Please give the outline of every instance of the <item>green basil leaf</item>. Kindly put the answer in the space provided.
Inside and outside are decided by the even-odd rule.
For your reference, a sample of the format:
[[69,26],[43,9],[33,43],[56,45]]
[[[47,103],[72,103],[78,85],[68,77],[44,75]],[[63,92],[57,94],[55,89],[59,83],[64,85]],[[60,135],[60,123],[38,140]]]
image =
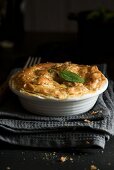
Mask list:
[[85,79],[81,77],[81,76],[77,74],[67,70],[64,70],[60,72],[59,75],[60,77],[67,81],[80,83],[84,83],[85,81]]

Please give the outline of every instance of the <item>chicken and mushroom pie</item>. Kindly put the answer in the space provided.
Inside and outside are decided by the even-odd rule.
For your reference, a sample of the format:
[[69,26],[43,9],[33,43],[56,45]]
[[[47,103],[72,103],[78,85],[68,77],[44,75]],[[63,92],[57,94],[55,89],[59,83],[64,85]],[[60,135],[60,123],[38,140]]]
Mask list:
[[11,81],[12,87],[19,91],[23,93],[29,93],[27,94],[32,95],[39,96],[45,98],[52,98],[61,100],[65,99],[76,98],[87,94],[91,94],[96,93],[96,91],[102,88],[107,81],[107,79],[98,68],[96,65],[91,66],[89,65],[83,65],[75,64],[70,62],[66,62],[64,63],[41,63],[36,65],[29,68],[24,69],[16,73],[16,74],[11,77]]

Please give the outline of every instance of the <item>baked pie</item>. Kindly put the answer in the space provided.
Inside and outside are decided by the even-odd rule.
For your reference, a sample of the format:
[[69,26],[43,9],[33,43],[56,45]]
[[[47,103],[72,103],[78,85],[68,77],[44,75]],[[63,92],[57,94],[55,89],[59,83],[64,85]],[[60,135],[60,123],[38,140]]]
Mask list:
[[13,88],[22,93],[25,93],[29,95],[37,96],[43,98],[55,99],[60,100],[75,98],[78,98],[86,95],[90,95],[95,93],[99,90],[107,83],[107,79],[98,68],[96,65],[83,65],[75,64],[70,62],[58,63],[50,63],[46,62],[48,63],[41,63],[36,65],[29,68],[24,69],[18,72],[12,76],[10,81],[11,83],[12,88]]

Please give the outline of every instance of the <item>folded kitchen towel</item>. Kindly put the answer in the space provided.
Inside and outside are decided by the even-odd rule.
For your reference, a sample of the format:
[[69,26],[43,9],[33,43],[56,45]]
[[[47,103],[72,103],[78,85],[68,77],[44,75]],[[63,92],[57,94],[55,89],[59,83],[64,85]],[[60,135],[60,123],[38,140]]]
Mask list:
[[[0,108],[0,140],[13,144],[25,146],[37,147],[48,148],[52,148],[81,147],[97,147],[104,148],[107,140],[109,140],[112,135],[114,135],[114,82],[111,80],[109,80],[109,84],[107,89],[104,93],[100,95],[95,106],[91,110],[87,112],[82,114],[69,116],[53,117],[43,116],[32,114],[23,109],[17,97],[11,92],[4,104]],[[100,64],[99,69],[106,75],[107,71],[106,70],[106,64]]]

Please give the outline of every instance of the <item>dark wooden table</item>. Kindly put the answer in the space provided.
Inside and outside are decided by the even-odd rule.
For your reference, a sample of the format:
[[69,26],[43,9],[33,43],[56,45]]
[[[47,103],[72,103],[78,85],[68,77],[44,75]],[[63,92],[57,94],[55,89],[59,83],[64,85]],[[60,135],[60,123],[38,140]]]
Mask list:
[[[30,170],[34,169],[35,170],[42,170],[47,169],[51,170],[55,169],[56,170],[60,169],[69,170],[76,170],[74,169],[81,170],[113,170],[114,168],[114,137],[112,137],[108,143],[106,145],[105,149],[94,149],[78,150],[74,148],[70,149],[63,150],[59,149],[48,150],[44,149],[32,148],[21,147],[8,145],[3,143],[0,144],[0,169],[3,170],[10,170],[8,169],[15,170],[26,170],[24,169]],[[65,161],[61,160],[65,159]]]
[[[1,141],[0,144],[0,170],[26,170],[24,169],[30,170],[34,169],[35,170],[41,170],[48,169],[50,170],[57,169],[71,170],[75,169],[82,170],[110,170],[114,169],[114,137],[110,137],[112,138],[106,143],[105,149],[93,149],[79,150],[75,148],[69,149],[63,149],[65,150],[57,149],[53,150],[47,149],[29,148],[16,146],[7,144]],[[75,34],[55,33],[26,33],[22,41],[18,44],[16,44],[15,48],[8,49],[0,48],[0,82],[3,82],[8,74],[12,68],[16,67],[20,67],[24,65],[24,63],[29,55],[34,56],[42,56],[42,62],[51,61],[70,61],[78,63],[84,63],[89,64],[94,63],[98,64],[99,63],[107,63],[109,77],[114,80],[113,54],[105,55],[105,51],[103,52],[85,50],[79,43],[78,45],[77,39]]]

